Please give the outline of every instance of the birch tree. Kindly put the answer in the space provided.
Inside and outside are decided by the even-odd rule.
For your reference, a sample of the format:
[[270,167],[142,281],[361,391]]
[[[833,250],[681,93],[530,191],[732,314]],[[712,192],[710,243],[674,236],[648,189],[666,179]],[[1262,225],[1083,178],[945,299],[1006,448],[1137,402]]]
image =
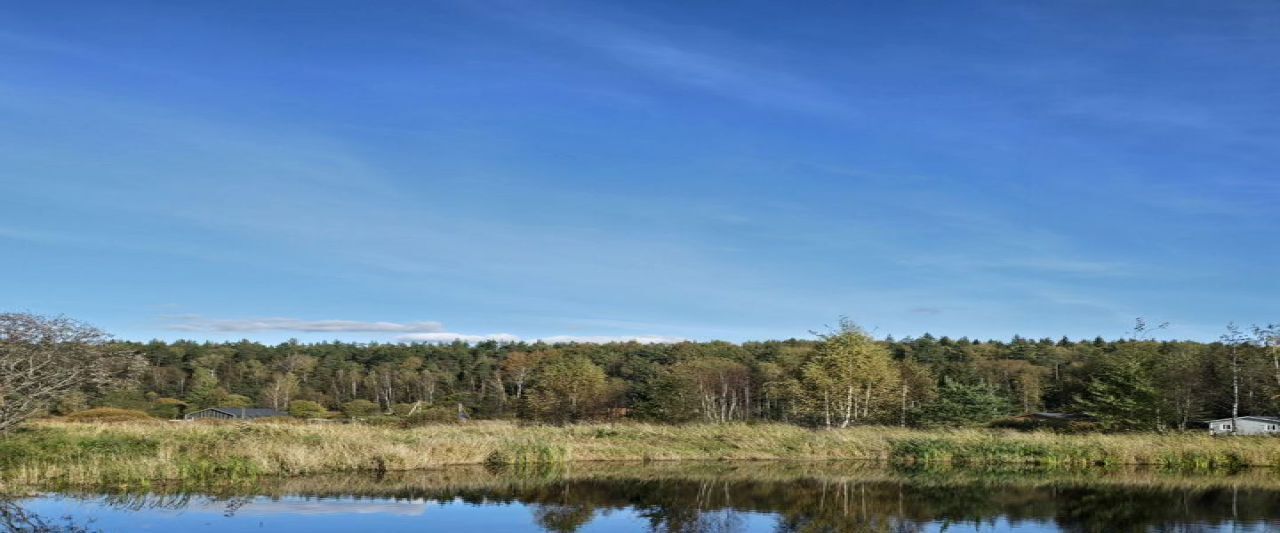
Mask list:
[[697,410],[705,421],[715,423],[724,423],[735,420],[744,420],[749,416],[751,396],[751,378],[750,369],[738,362],[716,357],[705,357],[679,363],[673,367],[672,372],[679,386],[690,394],[695,400]]
[[503,362],[501,367],[508,377],[508,382],[515,387],[514,396],[517,401],[523,398],[525,386],[530,376],[541,360],[547,356],[546,352],[524,352],[520,351],[509,354]]
[[270,404],[272,408],[281,411],[287,408],[293,397],[297,393],[299,381],[293,373],[275,373],[272,380],[263,390],[263,398],[267,404]]
[[1243,349],[1249,340],[1233,322],[1227,325],[1227,332],[1219,338],[1226,347],[1229,361],[1232,387],[1231,428],[1233,435],[1238,431],[1238,421],[1240,408],[1241,386],[1241,368],[1243,364],[1242,355]]
[[820,336],[821,342],[814,354],[802,369],[802,382],[807,388],[808,404],[817,407],[824,425],[846,427],[854,423],[867,421],[879,414],[887,405],[886,399],[898,390],[899,374],[888,351],[852,322],[842,319],[839,331]]

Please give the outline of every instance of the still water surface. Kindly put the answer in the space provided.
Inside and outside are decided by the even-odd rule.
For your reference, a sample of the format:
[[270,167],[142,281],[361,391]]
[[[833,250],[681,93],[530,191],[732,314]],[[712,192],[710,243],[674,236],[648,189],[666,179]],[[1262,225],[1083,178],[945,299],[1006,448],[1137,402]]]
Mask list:
[[511,472],[468,467],[376,476],[336,476],[268,480],[249,485],[155,489],[148,493],[90,490],[47,492],[7,501],[8,515],[17,522],[105,531],[467,531],[475,532],[570,531],[790,532],[829,531],[939,532],[944,531],[1280,531],[1280,474],[1268,471],[1251,471],[1232,475],[1194,476],[1144,471],[1039,472],[1035,471],[910,471],[862,465],[761,463],[719,463],[715,464],[577,465],[566,469]]

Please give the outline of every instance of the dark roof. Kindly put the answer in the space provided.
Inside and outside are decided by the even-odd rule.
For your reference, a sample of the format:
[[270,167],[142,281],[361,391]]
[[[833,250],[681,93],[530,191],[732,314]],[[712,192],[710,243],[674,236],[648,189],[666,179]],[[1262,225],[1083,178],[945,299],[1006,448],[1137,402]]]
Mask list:
[[[1236,419],[1249,420],[1270,423],[1280,423],[1280,417],[1276,416],[1240,416]],[[1229,417],[1227,418],[1217,419],[1206,421],[1209,422],[1216,422],[1233,420]]]
[[249,408],[227,407],[216,407],[208,409],[227,414],[234,417],[241,418],[260,418],[281,416],[285,416],[285,414],[274,409],[266,408]]

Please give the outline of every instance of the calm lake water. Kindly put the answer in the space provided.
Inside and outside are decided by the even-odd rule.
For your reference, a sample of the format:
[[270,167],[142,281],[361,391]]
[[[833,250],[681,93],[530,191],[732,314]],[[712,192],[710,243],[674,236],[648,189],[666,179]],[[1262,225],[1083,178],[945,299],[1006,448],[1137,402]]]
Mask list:
[[714,464],[581,465],[555,470],[509,471],[467,467],[382,475],[273,479],[245,485],[153,488],[151,492],[89,491],[42,492],[30,497],[7,499],[1,512],[16,524],[29,523],[103,531],[470,531],[477,533],[535,531],[687,531],[691,532],[926,531],[1280,531],[1280,473],[1253,470],[1231,475],[1194,476],[1145,471],[1056,472],[947,470],[911,471],[861,465],[810,463],[718,463]]

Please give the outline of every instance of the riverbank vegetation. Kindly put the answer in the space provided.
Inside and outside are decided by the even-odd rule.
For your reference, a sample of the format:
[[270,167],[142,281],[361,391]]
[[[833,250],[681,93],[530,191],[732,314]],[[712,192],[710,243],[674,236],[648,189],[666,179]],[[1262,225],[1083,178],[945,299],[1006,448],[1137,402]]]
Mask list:
[[1252,466],[1280,466],[1280,446],[1271,438],[1214,438],[1204,435],[1069,435],[983,430],[922,430],[872,426],[843,429],[808,429],[786,424],[704,424],[680,426],[637,423],[521,426],[510,422],[482,422],[397,429],[354,424],[121,422],[115,423],[43,422],[31,423],[0,442],[0,478],[8,483],[145,484],[165,480],[202,481],[344,472],[393,472],[465,464],[520,468],[541,465],[569,465],[596,461],[795,460],[803,461],[862,460],[909,466],[961,465],[965,466],[1024,465],[1061,469],[1149,465],[1162,469],[1184,471],[1230,470]]
[[[1014,415],[1042,410],[1083,414],[1094,422],[1059,429],[1121,431],[1167,431],[1192,429],[1202,419],[1280,412],[1280,327],[1268,326],[1245,330],[1232,327],[1217,343],[1151,340],[1153,329],[1140,320],[1127,340],[1030,339],[1018,337],[1005,341],[930,336],[876,339],[847,321],[815,339],[733,343],[720,342],[565,344],[483,342],[440,344],[285,343],[271,346],[248,341],[226,343],[109,341],[99,331],[66,319],[8,313],[0,325],[0,353],[12,382],[0,387],[0,431],[31,415],[66,415],[91,408],[120,408],[171,419],[204,407],[268,407],[305,418],[342,417],[410,426],[445,421],[495,419],[558,423],[629,420],[656,423],[786,423],[810,427],[885,425],[947,428],[984,425]],[[32,371],[71,386],[33,389]],[[32,345],[50,354],[46,363],[32,366]]]

